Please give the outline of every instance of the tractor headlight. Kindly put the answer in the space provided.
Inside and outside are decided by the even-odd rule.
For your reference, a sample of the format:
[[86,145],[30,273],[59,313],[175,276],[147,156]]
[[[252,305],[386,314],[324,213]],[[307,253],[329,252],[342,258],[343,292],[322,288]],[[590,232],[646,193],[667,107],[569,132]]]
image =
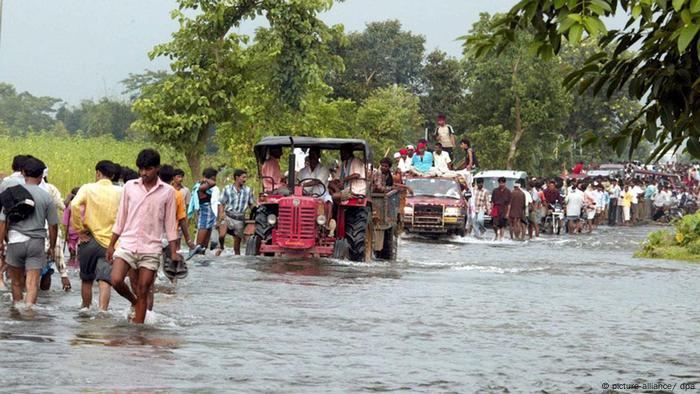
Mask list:
[[319,215],[316,221],[319,226],[325,226],[327,219],[325,215]]
[[404,215],[413,215],[413,207],[411,206],[406,206],[404,209]]
[[444,213],[445,216],[459,216],[463,215],[463,212],[461,208],[457,207],[446,207]]
[[272,214],[271,214],[267,216],[267,222],[272,226],[273,226],[277,223],[277,219],[276,215]]

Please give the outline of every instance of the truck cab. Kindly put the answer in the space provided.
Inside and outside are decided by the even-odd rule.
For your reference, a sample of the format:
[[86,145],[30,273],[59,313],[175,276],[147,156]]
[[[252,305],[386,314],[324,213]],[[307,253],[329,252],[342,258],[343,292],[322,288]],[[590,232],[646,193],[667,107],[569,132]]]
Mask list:
[[414,192],[407,199],[404,211],[405,228],[407,232],[433,236],[446,235],[455,235],[464,236],[467,211],[467,204],[461,183],[455,178],[447,177],[410,177],[405,180],[405,185]]

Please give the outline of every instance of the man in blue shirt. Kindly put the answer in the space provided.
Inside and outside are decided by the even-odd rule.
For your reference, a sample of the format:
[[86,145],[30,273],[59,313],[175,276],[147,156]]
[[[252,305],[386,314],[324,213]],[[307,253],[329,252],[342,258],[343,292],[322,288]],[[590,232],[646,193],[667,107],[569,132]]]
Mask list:
[[417,150],[412,159],[412,167],[411,172],[417,175],[422,176],[432,176],[436,175],[436,171],[433,165],[433,158],[432,153],[428,152],[426,144],[422,143],[418,145]]

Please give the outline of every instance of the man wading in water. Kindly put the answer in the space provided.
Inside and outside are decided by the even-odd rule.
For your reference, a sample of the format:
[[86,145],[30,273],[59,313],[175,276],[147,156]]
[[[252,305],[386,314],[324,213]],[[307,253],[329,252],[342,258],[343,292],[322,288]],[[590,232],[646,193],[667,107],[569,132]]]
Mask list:
[[[106,260],[106,250],[112,237],[112,230],[117,214],[122,193],[121,187],[115,187],[112,183],[112,178],[116,169],[114,164],[108,161],[99,161],[95,167],[95,176],[96,182],[84,185],[80,188],[70,204],[71,216],[71,224],[79,236],[78,257],[80,268],[82,308],[91,308],[93,283],[96,279],[99,284],[99,309],[106,312],[109,305],[111,289],[111,267]],[[81,206],[84,210],[84,215],[81,215]]]
[[[135,309],[133,322],[140,324],[144,322],[146,313],[148,292],[154,281],[162,256],[162,247],[161,238],[164,233],[169,245],[172,260],[176,263],[181,261],[176,248],[178,240],[176,215],[175,192],[174,188],[159,179],[160,159],[159,153],[151,149],[140,151],[136,161],[140,177],[125,184],[111,241],[106,253],[108,261],[112,262],[112,283],[114,288],[130,302]],[[137,294],[131,293],[124,280],[129,269],[138,271],[137,282],[133,285]],[[120,247],[115,252],[115,244],[120,240]]]
[[496,233],[495,240],[502,240],[504,235],[504,230],[507,224],[507,219],[508,219],[511,200],[511,192],[506,186],[506,181],[505,177],[500,177],[498,180],[499,186],[492,191],[492,199],[491,197],[492,209],[491,214],[492,218],[492,222]]

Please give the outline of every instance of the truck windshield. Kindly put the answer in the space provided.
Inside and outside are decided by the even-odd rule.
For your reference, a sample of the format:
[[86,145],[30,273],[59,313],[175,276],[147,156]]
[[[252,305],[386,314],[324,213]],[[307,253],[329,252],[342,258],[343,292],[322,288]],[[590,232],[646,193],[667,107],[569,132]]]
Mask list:
[[456,199],[460,199],[461,195],[461,187],[456,181],[447,179],[421,178],[406,179],[406,185],[412,189],[414,193],[414,196],[425,196],[449,198]]

